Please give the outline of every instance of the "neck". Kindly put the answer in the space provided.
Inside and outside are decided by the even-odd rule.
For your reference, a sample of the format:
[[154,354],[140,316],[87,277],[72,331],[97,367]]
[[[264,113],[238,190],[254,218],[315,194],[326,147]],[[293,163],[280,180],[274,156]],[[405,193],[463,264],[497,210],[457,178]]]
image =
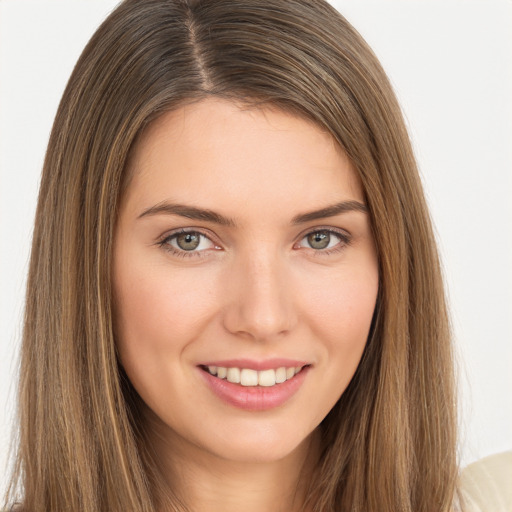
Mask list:
[[184,466],[176,482],[180,494],[193,512],[237,512],[241,510],[245,512],[300,512],[304,499],[304,481],[301,474],[302,463],[297,465],[291,460],[252,463],[248,462],[235,462],[218,459],[211,465],[198,464],[197,461],[189,461],[188,465]]
[[203,450],[180,438],[166,436],[160,427],[156,430],[153,425],[150,442],[155,453],[159,454],[160,469],[167,484],[186,506],[189,512],[262,512],[302,512],[308,483],[317,460],[319,449],[318,436],[314,433],[306,439],[291,453],[282,459],[267,461],[238,461],[228,460]]

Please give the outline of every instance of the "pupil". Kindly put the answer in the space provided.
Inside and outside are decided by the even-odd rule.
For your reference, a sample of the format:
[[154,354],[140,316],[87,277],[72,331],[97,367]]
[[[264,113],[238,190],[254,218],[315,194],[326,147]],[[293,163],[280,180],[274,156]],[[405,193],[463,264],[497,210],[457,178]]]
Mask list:
[[182,250],[189,251],[193,250],[197,248],[200,242],[200,236],[196,233],[184,233],[177,236],[176,240],[177,244]]
[[329,245],[330,241],[330,236],[328,232],[316,232],[308,235],[308,242],[311,247],[315,249],[325,249]]

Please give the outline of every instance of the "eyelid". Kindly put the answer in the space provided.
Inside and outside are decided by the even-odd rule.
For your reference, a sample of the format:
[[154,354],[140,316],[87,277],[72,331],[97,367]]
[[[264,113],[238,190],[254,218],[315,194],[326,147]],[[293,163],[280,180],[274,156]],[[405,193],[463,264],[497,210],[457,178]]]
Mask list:
[[[203,228],[191,227],[185,228],[178,228],[165,233],[157,239],[156,244],[173,255],[177,255],[181,257],[205,257],[208,252],[213,249],[218,250],[223,249],[216,240],[216,236],[208,230]],[[323,249],[308,248],[316,255],[327,255],[341,250],[352,243],[352,235],[344,229],[338,228],[331,226],[316,226],[303,231],[297,238],[298,241],[293,245],[293,249],[308,249],[304,247],[297,247],[298,243],[311,234],[319,232],[327,232],[336,236],[340,239],[340,243],[331,248]],[[184,233],[196,233],[208,239],[215,247],[207,249],[189,251],[178,249],[167,243],[171,238]]]
[[319,225],[321,226],[316,226],[307,229],[300,233],[297,238],[301,240],[302,239],[310,234],[323,231],[336,234],[342,238],[347,240],[352,238],[352,236],[347,230],[327,225]]
[[[180,257],[204,257],[207,252],[211,250],[220,250],[221,248],[219,243],[215,239],[216,237],[210,232],[203,228],[188,227],[184,228],[178,228],[165,233],[157,239],[156,244],[173,255],[176,255]],[[215,247],[206,249],[186,251],[175,247],[168,243],[169,240],[176,237],[181,234],[185,234],[188,233],[196,233],[208,239]]]
[[[329,249],[316,249],[310,248],[310,250],[314,252],[315,255],[326,255],[340,250],[344,248],[349,245],[352,241],[352,235],[345,230],[340,228],[336,228],[332,226],[316,226],[313,228],[311,228],[301,233],[297,238],[298,242],[294,243],[294,248],[305,238],[311,234],[319,232],[327,232],[336,236],[340,238],[341,242],[335,246]],[[306,249],[308,248],[300,247],[302,249]]]
[[197,233],[204,236],[212,241],[215,245],[220,245],[216,240],[216,235],[207,229],[192,226],[190,227],[187,226],[174,229],[167,231],[156,239],[156,243],[160,243],[172,237],[180,234],[189,233]]

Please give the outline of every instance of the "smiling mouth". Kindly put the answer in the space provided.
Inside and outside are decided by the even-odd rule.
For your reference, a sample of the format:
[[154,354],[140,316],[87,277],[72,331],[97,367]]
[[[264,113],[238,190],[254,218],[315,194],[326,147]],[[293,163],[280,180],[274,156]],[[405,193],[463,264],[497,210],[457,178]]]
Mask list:
[[202,369],[211,375],[220,379],[226,380],[231,383],[240,385],[246,387],[271,387],[285,382],[291,379],[309,365],[304,366],[290,367],[280,367],[275,369],[257,370],[245,368],[212,366],[201,366]]

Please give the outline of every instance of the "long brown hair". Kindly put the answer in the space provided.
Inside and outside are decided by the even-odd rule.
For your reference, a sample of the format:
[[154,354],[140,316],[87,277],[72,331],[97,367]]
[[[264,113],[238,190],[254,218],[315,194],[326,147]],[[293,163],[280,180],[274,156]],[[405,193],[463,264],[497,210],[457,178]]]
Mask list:
[[[342,397],[321,424],[323,451],[305,506],[316,512],[352,511],[407,512],[445,511],[450,509],[456,482],[454,385],[451,340],[436,246],[411,146],[395,96],[376,57],[353,27],[324,0],[126,0],[107,18],[88,43],[73,72],[58,109],[45,160],[36,218],[27,291],[19,400],[20,442],[10,500],[18,488],[25,511],[153,512],[164,492],[151,454],[138,427],[137,397],[117,363],[112,315],[111,262],[117,209],[127,178],[123,173],[134,141],[144,127],[162,113],[187,102],[214,95],[255,105],[271,105],[312,120],[330,133],[350,157],[363,183],[379,258],[380,289],[371,332],[360,366]],[[184,510],[168,491],[166,508]]]

